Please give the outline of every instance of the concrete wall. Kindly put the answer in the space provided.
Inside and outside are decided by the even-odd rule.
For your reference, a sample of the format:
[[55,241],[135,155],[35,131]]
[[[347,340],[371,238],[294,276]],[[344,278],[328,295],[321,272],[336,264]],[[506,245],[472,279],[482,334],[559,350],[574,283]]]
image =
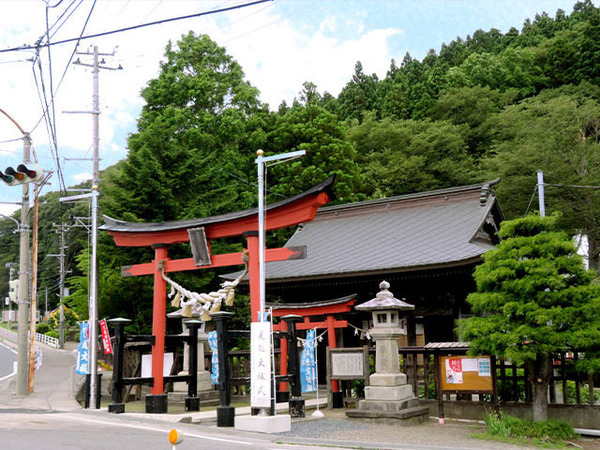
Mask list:
[[[548,416],[552,419],[559,419],[570,423],[576,428],[600,430],[600,406],[578,405],[549,404],[548,409]],[[452,401],[450,402],[444,402],[444,417],[449,418],[477,420],[483,420],[485,414],[493,410],[493,405],[490,403],[470,402]],[[532,408],[530,404],[516,403],[500,403],[500,409],[503,413],[521,418],[532,419]],[[439,417],[438,400],[420,400],[420,404],[429,407],[431,416]]]

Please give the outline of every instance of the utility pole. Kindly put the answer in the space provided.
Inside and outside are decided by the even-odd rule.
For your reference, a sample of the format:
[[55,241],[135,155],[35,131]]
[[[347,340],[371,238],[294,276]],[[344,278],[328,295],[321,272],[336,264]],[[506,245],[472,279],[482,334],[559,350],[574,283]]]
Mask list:
[[64,240],[64,225],[65,224],[61,223],[60,238],[60,250],[59,254],[60,262],[60,271],[59,294],[59,334],[59,345],[61,349],[64,349],[65,335],[65,325],[64,296],[65,268],[65,264],[64,260],[65,256],[64,251],[65,247]]
[[[93,156],[93,169],[91,199],[92,205],[92,218],[91,231],[92,251],[90,267],[89,310],[89,333],[90,357],[89,364],[90,384],[90,404],[92,408],[96,407],[97,354],[98,348],[98,309],[97,254],[98,208],[99,184],[99,116],[100,112],[99,105],[99,69],[118,70],[123,67],[113,68],[100,66],[98,46],[93,46],[93,53],[77,53],[83,55],[93,56],[93,65],[84,64],[78,59],[74,64],[92,67],[93,77],[92,111],[93,125],[92,134]],[[113,56],[113,53],[101,55]]]
[[[29,279],[29,228],[27,224],[29,209],[29,184],[26,183],[22,185],[22,196],[20,230],[20,250],[19,273],[18,304],[18,345],[17,372],[16,395],[26,395],[28,386],[28,311]],[[23,133],[23,158],[24,164],[30,163],[30,153],[31,143],[29,133]]]
[[[65,318],[64,297],[65,287],[64,289],[65,279],[65,248],[66,250],[65,241],[65,224],[61,222],[61,225],[53,224],[54,227],[60,227],[59,250],[59,254],[49,254],[46,256],[55,256],[59,258],[60,269],[59,278],[59,347],[64,350],[65,334]],[[46,291],[46,311],[47,309],[47,289]]]
[[541,217],[545,217],[545,211],[544,184],[543,171],[539,170],[537,171],[538,189],[539,207],[540,215]]

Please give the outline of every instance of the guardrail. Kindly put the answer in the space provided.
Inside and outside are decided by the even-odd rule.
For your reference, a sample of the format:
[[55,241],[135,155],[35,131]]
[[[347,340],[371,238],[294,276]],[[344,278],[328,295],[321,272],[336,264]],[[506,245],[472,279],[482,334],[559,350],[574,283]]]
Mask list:
[[59,340],[50,336],[38,333],[35,333],[35,341],[40,342],[55,348],[59,348],[60,344],[59,345]]

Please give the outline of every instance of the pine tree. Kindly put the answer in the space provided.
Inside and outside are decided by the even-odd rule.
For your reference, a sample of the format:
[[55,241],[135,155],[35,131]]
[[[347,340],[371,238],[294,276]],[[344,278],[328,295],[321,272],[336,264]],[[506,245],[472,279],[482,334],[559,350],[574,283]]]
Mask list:
[[469,342],[475,352],[492,354],[526,366],[533,399],[533,421],[547,420],[548,388],[552,373],[552,354],[569,349],[583,350],[594,347],[600,339],[600,286],[593,282],[596,273],[585,268],[582,259],[568,235],[557,230],[555,217],[529,216],[502,223],[499,235],[503,239],[497,248],[484,254],[484,263],[475,270],[476,292],[469,295],[468,300],[476,317],[460,320],[459,325],[461,337]]

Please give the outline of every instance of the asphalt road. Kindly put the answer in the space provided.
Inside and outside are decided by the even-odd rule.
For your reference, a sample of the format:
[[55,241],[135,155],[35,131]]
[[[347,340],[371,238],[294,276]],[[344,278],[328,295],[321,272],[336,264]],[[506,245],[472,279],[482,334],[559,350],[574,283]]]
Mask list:
[[17,353],[13,350],[6,346],[0,343],[0,381],[12,375],[15,370],[14,363],[17,359]]
[[[182,443],[177,446],[177,450],[194,449],[211,449],[228,450],[251,449],[292,449],[296,450],[325,448],[320,446],[287,445],[271,441],[270,437],[253,436],[236,433],[228,433],[188,424],[169,424],[153,421],[130,420],[126,418],[115,420],[114,416],[109,419],[92,413],[48,412],[22,410],[0,410],[0,421],[1,449],[6,450],[104,450],[108,449],[145,450],[173,449],[167,438],[171,429],[176,428],[183,432],[184,438]],[[329,450],[336,448],[328,445]]]

